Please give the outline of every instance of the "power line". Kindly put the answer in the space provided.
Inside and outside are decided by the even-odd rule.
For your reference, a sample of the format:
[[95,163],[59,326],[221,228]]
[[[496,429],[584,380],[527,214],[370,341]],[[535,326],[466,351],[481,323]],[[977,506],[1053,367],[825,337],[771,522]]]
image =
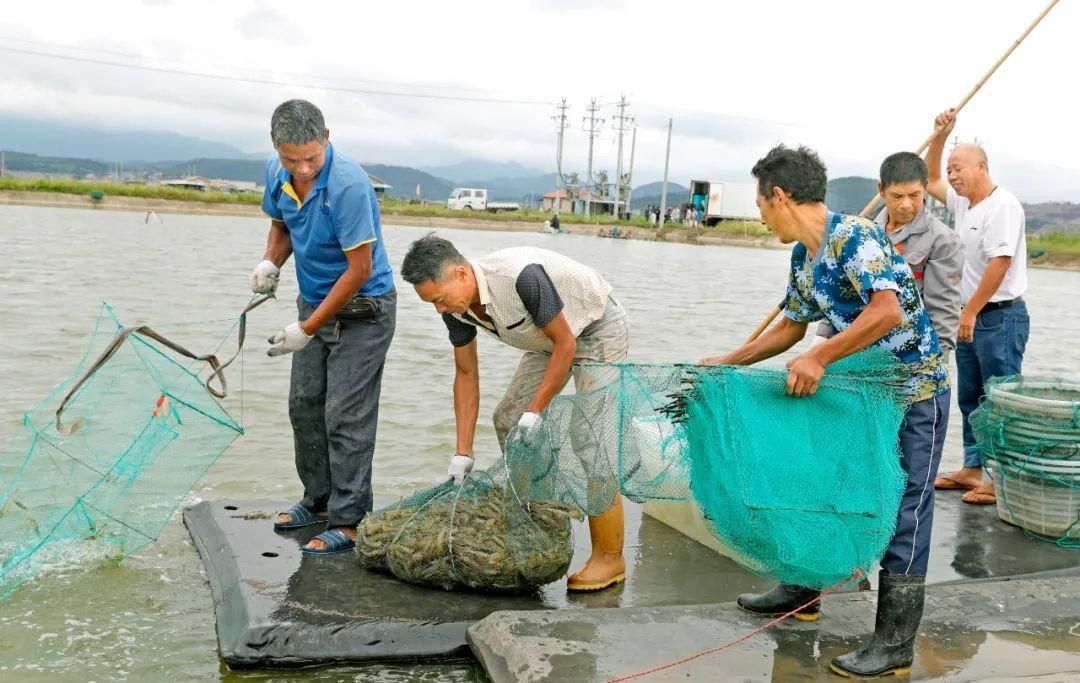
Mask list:
[[62,50],[70,50],[115,56],[153,62],[161,62],[188,68],[214,69],[310,79],[315,78],[322,81],[332,81],[344,83],[363,83],[414,88],[424,88],[473,92],[498,92],[493,90],[460,86],[422,83],[328,76],[321,76],[314,77],[310,74],[306,73],[223,65],[207,65],[166,58],[142,55],[126,52],[58,43],[0,36],[0,44],[15,42],[30,45],[37,45]]
[[109,60],[73,56],[33,50],[21,49],[0,45],[0,51],[49,58],[152,72],[186,76],[232,82],[240,82],[265,85],[367,95],[448,101],[480,102],[487,103],[525,105],[551,105],[549,101],[446,95],[426,93],[408,93],[369,89],[351,88],[307,83],[285,82],[267,79],[223,75],[118,62]]

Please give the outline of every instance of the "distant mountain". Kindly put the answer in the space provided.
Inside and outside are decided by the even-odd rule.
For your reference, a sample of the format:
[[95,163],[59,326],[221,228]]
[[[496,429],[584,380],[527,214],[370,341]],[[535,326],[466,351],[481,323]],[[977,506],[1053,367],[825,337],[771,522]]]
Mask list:
[[831,210],[849,214],[858,214],[877,193],[877,180],[863,177],[840,177],[828,182],[826,198],[826,203]]
[[[658,181],[638,186],[633,189],[633,195],[640,195],[645,196],[654,195],[658,197],[662,194],[663,182]],[[689,192],[689,188],[674,182],[668,181],[668,195],[677,194],[685,194]]]
[[[630,202],[631,210],[641,210],[650,205],[660,206],[663,188],[662,180],[639,186],[633,189]],[[669,181],[666,202],[666,206],[680,206],[689,200],[689,188],[674,182]]]
[[4,167],[9,172],[20,172],[53,175],[65,175],[81,177],[91,174],[98,176],[107,175],[113,171],[111,165],[92,160],[61,157],[45,157],[34,154],[27,154],[11,151],[4,151]]
[[531,195],[536,202],[545,194],[555,190],[557,177],[555,173],[535,176],[521,177],[500,177],[488,181],[474,180],[457,183],[458,186],[488,188],[489,199],[496,201],[527,201]]
[[422,198],[438,201],[445,201],[455,185],[450,181],[432,175],[411,167],[393,166],[374,163],[362,163],[363,168],[370,173],[386,181],[392,188],[389,192],[390,196],[412,199],[417,198],[416,189],[419,184]]
[[1065,202],[1048,202],[1039,204],[1024,204],[1026,223],[1026,229],[1030,232],[1061,232],[1080,233],[1080,204]]
[[191,175],[196,175],[208,178],[217,178],[238,181],[251,181],[261,185],[265,183],[265,174],[268,155],[260,159],[231,159],[199,158],[180,163],[171,163],[159,169],[167,178],[184,177]]
[[543,175],[543,171],[528,167],[516,162],[495,162],[476,159],[472,159],[453,164],[437,166],[421,166],[420,170],[437,177],[444,178],[464,186],[466,181],[483,183],[501,179],[509,178],[513,179]]
[[241,158],[247,155],[235,146],[170,132],[141,130],[106,130],[57,122],[0,116],[0,149],[56,157],[96,159],[107,162],[129,162],[152,160],[179,160],[199,157],[216,158]]

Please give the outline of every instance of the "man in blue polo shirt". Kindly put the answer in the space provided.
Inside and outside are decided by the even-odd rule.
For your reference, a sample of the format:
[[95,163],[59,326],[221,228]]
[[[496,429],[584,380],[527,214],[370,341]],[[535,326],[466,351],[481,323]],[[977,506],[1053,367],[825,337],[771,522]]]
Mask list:
[[372,508],[371,474],[383,364],[395,330],[396,293],[383,239],[376,195],[365,170],[330,146],[322,112],[308,101],[290,100],[276,108],[271,119],[271,136],[277,154],[268,161],[262,209],[272,219],[266,253],[251,276],[253,292],[273,294],[283,265],[293,254],[299,288],[298,319],[270,338],[269,356],[292,354],[289,412],[293,430],[296,467],[304,489],[303,499],[277,517],[274,528],[282,531],[327,522],[328,528],[302,548],[306,554],[328,554],[347,551],[355,546],[355,527]]

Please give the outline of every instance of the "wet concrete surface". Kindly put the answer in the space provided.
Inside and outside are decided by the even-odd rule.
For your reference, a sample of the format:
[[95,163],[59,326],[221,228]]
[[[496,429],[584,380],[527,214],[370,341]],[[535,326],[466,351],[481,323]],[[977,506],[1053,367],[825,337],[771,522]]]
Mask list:
[[[651,670],[733,641],[760,628],[766,620],[749,615],[729,603],[717,605],[493,614],[469,629],[469,642],[493,682],[607,681]],[[1080,576],[939,584],[928,588],[926,612],[916,646],[916,660],[908,680],[988,681],[993,680],[1080,681]],[[649,681],[841,681],[827,666],[830,659],[857,647],[874,626],[875,592],[833,594],[824,599],[821,619],[811,625],[790,620],[726,648],[640,678]]]
[[[627,503],[627,580],[624,586],[591,594],[566,594],[565,579],[525,596],[498,596],[442,591],[409,585],[361,568],[351,554],[326,557],[303,556],[298,548],[322,529],[321,525],[282,535],[272,530],[272,512],[288,508],[286,501],[205,501],[185,511],[184,520],[206,567],[214,599],[219,646],[224,663],[233,668],[302,666],[381,660],[445,660],[471,657],[466,641],[467,628],[493,612],[553,610],[562,615],[590,608],[645,608],[729,603],[740,593],[768,588],[771,583],[643,514],[639,506]],[[993,579],[1039,572],[1072,572],[1080,563],[1080,550],[1061,548],[999,521],[993,508],[960,504],[959,495],[938,495],[929,581],[933,583]],[[587,531],[578,526],[573,570],[583,564],[588,555]],[[653,649],[666,655],[674,653],[666,636]],[[754,622],[732,622],[726,627],[733,633],[744,625],[754,629]],[[722,634],[713,630],[705,640],[715,646]],[[827,639],[812,644],[816,652]]]
[[[303,556],[299,548],[322,529],[321,525],[282,534],[272,530],[272,514],[290,507],[285,501],[204,501],[184,511],[184,521],[204,562],[215,606],[219,647],[224,662],[232,668],[285,667],[395,659],[415,660],[471,658],[465,639],[467,626],[497,610],[538,610],[694,604],[720,602],[739,592],[764,588],[767,582],[742,570],[734,563],[648,517],[643,519],[638,506],[628,505],[627,542],[628,582],[619,588],[592,594],[566,594],[565,580],[548,585],[532,594],[511,597],[444,591],[405,584],[389,576],[364,570],[351,553],[324,557]],[[577,529],[574,569],[588,557],[587,532]]]

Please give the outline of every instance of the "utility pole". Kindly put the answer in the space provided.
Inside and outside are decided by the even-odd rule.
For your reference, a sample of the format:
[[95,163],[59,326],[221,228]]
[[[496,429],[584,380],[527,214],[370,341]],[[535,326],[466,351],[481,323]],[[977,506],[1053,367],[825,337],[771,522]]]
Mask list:
[[632,137],[630,161],[626,184],[627,188],[626,210],[629,214],[630,211],[630,205],[632,193],[632,182],[636,142],[636,126],[634,126],[632,130]]
[[564,189],[566,185],[563,173],[562,166],[564,139],[567,118],[566,113],[568,107],[567,102],[564,96],[558,106],[559,114],[551,118],[558,123],[557,152],[557,165],[556,196],[554,210],[556,217],[560,212],[561,204],[560,191]]
[[6,174],[6,160],[4,151],[0,150],[0,177],[4,177]]
[[669,168],[671,140],[673,124],[673,119],[669,118],[667,142],[667,147],[665,159],[665,167],[662,188],[660,211],[658,222],[658,234],[662,235],[665,221],[667,192]]
[[582,120],[588,124],[585,130],[588,136],[588,159],[586,183],[589,193],[586,197],[586,216],[591,216],[591,199],[594,185],[593,172],[593,151],[595,138],[600,134],[599,126],[603,124],[604,120],[596,117],[598,109],[596,102],[596,98],[592,98],[587,109],[590,115]]
[[617,117],[618,122],[615,126],[617,133],[618,142],[617,147],[617,159],[615,181],[615,188],[613,210],[616,221],[619,216],[619,207],[621,196],[621,181],[623,149],[623,137],[628,128],[627,122],[633,123],[633,119],[625,116],[625,111],[629,103],[624,95],[621,95],[618,105],[619,113]]

